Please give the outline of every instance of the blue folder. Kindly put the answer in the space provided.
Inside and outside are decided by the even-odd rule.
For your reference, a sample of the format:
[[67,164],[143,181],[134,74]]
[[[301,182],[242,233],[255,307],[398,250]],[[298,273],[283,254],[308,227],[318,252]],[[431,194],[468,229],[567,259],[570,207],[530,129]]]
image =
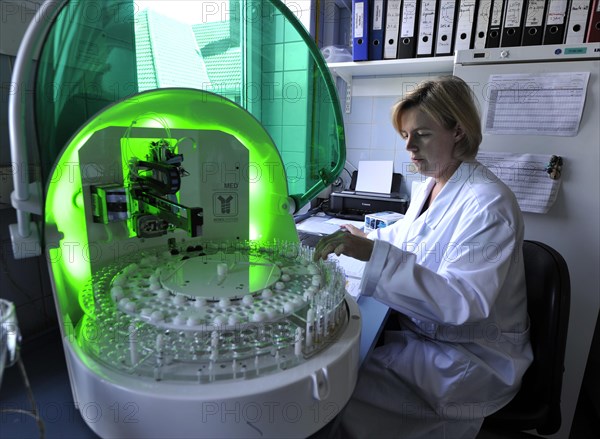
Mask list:
[[387,9],[387,0],[371,0],[369,23],[369,33],[368,35],[369,45],[368,60],[382,60],[383,56],[385,25],[385,17]]
[[353,48],[353,61],[361,61],[368,60],[368,55],[369,41],[368,37],[369,27],[369,0],[353,0],[352,5],[352,26]]

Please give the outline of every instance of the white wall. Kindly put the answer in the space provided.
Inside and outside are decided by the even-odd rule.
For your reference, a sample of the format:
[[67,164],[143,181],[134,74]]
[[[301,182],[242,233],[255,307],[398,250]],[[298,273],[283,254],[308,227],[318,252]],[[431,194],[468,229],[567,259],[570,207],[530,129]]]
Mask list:
[[[394,172],[404,175],[402,190],[403,194],[408,196],[411,181],[417,178],[407,171],[411,162],[405,148],[405,143],[394,129],[391,120],[391,108],[406,92],[416,87],[419,82],[443,74],[452,74],[451,71],[440,74],[404,75],[393,77],[368,77],[364,78],[354,77],[352,85],[351,113],[344,113],[344,120],[347,160],[353,169],[357,169],[359,161],[372,160],[394,160]],[[337,84],[340,97],[346,96],[346,84],[339,78]],[[347,181],[347,174],[341,176]],[[345,105],[341,105],[344,112]]]
[[43,0],[30,1],[24,0],[0,0],[0,54],[15,56],[17,53],[19,45],[28,26],[41,4]]

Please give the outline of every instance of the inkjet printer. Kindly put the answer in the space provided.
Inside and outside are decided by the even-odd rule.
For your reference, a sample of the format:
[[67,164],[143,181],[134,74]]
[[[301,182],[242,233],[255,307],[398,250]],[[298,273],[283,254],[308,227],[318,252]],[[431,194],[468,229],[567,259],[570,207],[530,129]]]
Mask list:
[[392,179],[392,185],[390,193],[359,192],[355,190],[357,178],[357,171],[354,171],[349,189],[339,192],[331,192],[329,200],[329,211],[325,212],[329,215],[340,218],[363,221],[366,214],[385,211],[391,211],[404,214],[408,207],[409,201],[400,195],[400,188],[402,179],[402,175],[398,173],[394,173]]

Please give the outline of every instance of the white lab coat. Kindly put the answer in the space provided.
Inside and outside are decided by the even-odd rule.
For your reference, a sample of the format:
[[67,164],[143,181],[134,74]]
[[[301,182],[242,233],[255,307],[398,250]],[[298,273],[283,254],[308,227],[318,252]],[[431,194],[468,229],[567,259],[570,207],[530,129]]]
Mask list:
[[524,271],[522,256],[523,220],[513,193],[486,168],[477,162],[465,162],[460,166],[429,208],[421,215],[422,207],[434,184],[433,179],[427,179],[417,191],[404,218],[391,226],[374,231],[368,236],[376,241],[372,255],[365,268],[362,284],[362,295],[374,297],[400,313],[402,330],[386,331],[384,345],[377,348],[361,370],[356,390],[341,420],[346,434],[356,437],[475,437],[484,417],[508,403],[518,390],[522,376],[533,358],[529,340]]

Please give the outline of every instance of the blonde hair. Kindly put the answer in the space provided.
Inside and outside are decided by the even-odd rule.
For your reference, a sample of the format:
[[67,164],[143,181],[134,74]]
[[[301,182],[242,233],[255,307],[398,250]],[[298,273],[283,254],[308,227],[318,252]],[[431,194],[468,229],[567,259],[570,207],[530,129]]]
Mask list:
[[402,131],[401,120],[404,111],[417,107],[444,128],[453,129],[459,125],[465,135],[458,142],[454,150],[454,158],[462,161],[474,159],[477,154],[482,137],[480,117],[473,92],[463,80],[455,76],[445,76],[434,80],[429,80],[419,84],[416,89],[406,94],[392,109],[392,122],[394,127],[399,133]]

